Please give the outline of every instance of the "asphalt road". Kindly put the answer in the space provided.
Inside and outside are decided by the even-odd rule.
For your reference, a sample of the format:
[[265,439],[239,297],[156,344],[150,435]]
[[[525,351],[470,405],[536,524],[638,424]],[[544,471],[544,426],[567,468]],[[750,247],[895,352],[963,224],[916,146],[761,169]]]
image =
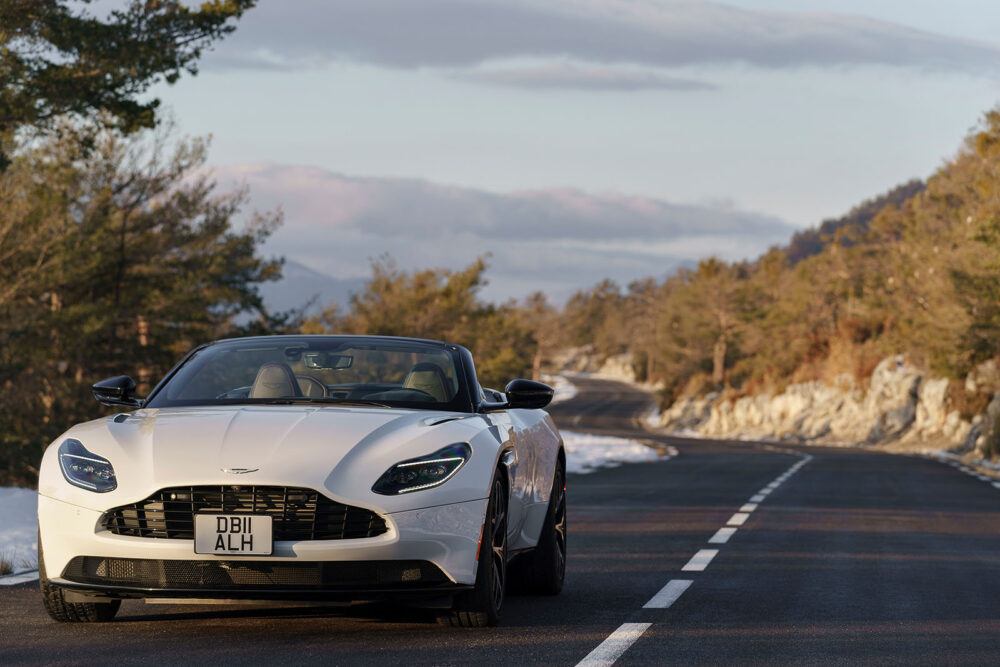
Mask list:
[[[936,460],[847,449],[790,447],[780,450],[764,444],[689,440],[641,435],[675,447],[680,454],[666,461],[624,466],[568,479],[570,535],[567,582],[560,597],[508,597],[500,627],[482,630],[444,629],[420,613],[382,608],[165,606],[126,601],[113,624],[82,626],[51,623],[41,607],[36,583],[0,589],[0,664],[396,664],[419,665],[522,664],[575,665],[588,658],[595,664],[747,664],[770,665],[835,664],[1000,664],[1000,488]],[[562,428],[638,436],[637,416],[647,409],[648,397],[621,384],[580,380],[578,398],[551,411]]]

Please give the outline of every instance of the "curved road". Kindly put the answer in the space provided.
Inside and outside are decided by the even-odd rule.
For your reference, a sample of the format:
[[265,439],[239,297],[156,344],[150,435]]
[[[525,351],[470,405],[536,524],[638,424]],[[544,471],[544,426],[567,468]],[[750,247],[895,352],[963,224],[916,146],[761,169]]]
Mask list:
[[578,398],[551,410],[558,424],[567,429],[640,437],[675,446],[680,455],[665,461],[630,465],[569,478],[570,554],[565,591],[558,597],[509,597],[500,627],[483,631],[441,628],[420,613],[366,606],[352,608],[172,606],[125,602],[115,623],[93,627],[50,623],[40,605],[36,583],[0,589],[0,664],[243,664],[247,663],[460,665],[479,664],[757,664],[1000,664],[1000,491],[993,482],[928,458],[887,455],[854,449],[775,447],[760,443],[700,441],[642,434],[636,418],[648,408],[649,396],[621,384],[580,379]]

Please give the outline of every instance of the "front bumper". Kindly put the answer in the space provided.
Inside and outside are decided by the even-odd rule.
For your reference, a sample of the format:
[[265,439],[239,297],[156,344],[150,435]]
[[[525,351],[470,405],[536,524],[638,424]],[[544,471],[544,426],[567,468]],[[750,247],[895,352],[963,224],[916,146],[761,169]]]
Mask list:
[[73,558],[56,582],[63,587],[79,593],[116,598],[156,598],[323,600],[351,600],[412,597],[425,598],[446,597],[471,587],[451,582],[440,568],[427,561],[336,561],[316,562],[298,561],[250,562],[238,560],[169,560],[108,558],[84,556]]
[[[99,525],[102,513],[39,495],[39,530],[45,569],[52,583],[82,591],[102,592],[128,597],[223,597],[232,598],[307,599],[311,596],[362,599],[369,593],[405,593],[461,590],[475,583],[479,539],[486,508],[486,499],[383,515],[390,529],[386,533],[372,538],[287,542],[275,541],[273,556],[217,557],[194,553],[193,540],[116,536]],[[415,563],[427,563],[441,576],[410,578],[387,576],[387,567],[413,571]],[[179,578],[164,575],[168,570],[189,573]],[[142,575],[131,578],[111,575],[131,571]],[[210,572],[209,577],[195,577],[192,572]],[[147,563],[128,566],[126,561]],[[97,562],[108,561],[102,569]],[[266,575],[268,569],[279,574]]]

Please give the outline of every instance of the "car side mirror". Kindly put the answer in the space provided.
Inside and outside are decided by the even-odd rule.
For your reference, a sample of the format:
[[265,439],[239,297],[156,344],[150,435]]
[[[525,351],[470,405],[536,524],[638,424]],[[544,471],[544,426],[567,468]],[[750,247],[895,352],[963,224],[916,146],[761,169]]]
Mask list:
[[92,390],[94,397],[103,405],[114,406],[141,407],[142,401],[135,398],[136,383],[128,376],[122,375],[103,380],[93,385]]
[[509,382],[505,389],[509,409],[540,409],[545,407],[551,402],[554,392],[553,388],[545,384],[525,379],[516,379]]

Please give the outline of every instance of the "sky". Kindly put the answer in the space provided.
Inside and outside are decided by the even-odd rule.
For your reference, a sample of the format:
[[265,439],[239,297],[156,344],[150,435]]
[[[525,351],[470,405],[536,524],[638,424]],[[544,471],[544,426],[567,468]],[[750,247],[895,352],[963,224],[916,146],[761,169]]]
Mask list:
[[232,34],[202,58],[199,75],[154,88],[184,134],[213,136],[210,164],[222,185],[247,184],[255,208],[281,208],[286,219],[266,250],[339,279],[369,275],[371,259],[389,252],[402,269],[461,268],[490,253],[486,298],[505,299],[544,289],[556,302],[607,277],[624,284],[647,275],[660,278],[703,257],[753,258],[768,247],[913,177],[927,178],[959,149],[963,138],[1000,99],[1000,3],[988,0],[730,0],[261,0]]

